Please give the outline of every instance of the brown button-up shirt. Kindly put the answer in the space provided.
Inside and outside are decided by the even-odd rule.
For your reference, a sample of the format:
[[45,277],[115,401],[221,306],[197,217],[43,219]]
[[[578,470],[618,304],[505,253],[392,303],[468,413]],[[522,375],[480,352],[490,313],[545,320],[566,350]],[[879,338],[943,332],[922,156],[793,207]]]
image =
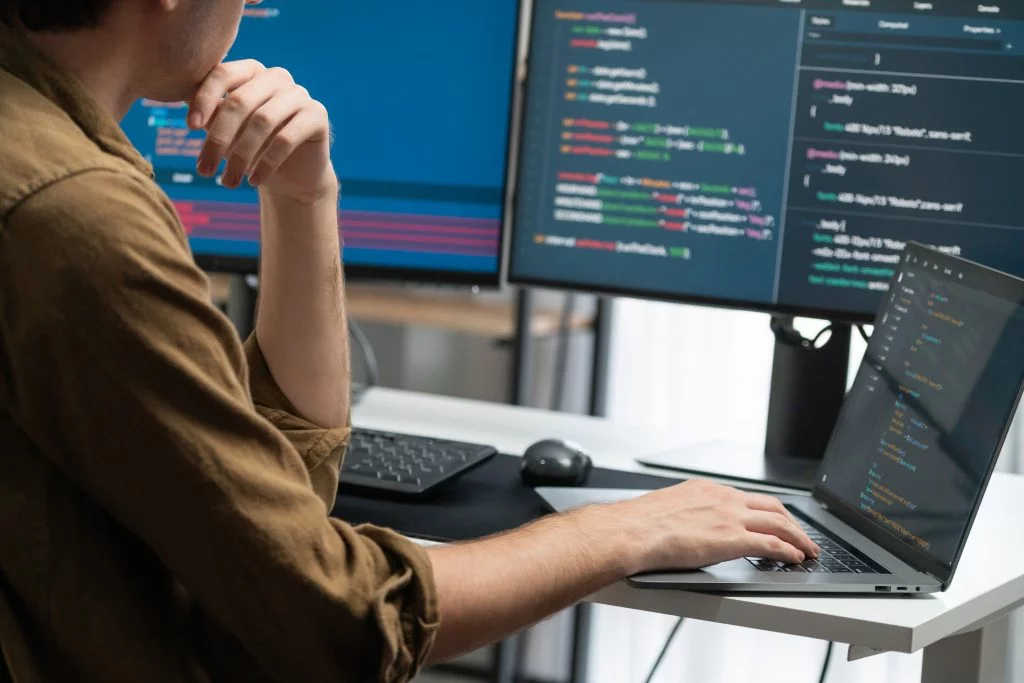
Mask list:
[[276,385],[254,339],[242,344],[227,319],[211,305],[208,280],[194,264],[178,216],[114,120],[77,83],[10,28],[0,25],[0,645],[16,682],[132,683],[401,681],[411,677],[427,656],[439,619],[431,566],[423,551],[392,532],[371,527],[353,528],[327,516],[337,490],[337,474],[349,431],[322,429],[302,418]]

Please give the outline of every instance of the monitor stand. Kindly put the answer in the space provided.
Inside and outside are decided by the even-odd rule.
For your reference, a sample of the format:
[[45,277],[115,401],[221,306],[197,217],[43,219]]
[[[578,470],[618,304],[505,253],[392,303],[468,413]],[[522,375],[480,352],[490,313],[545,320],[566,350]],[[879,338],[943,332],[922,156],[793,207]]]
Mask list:
[[257,290],[245,275],[232,275],[229,281],[229,298],[227,302],[226,313],[243,340],[253,332],[257,300]]
[[852,328],[849,324],[834,323],[830,326],[831,334],[827,341],[819,344],[805,338],[793,328],[793,318],[774,317],[771,324],[776,337],[766,438],[763,450],[721,442],[711,443],[642,458],[637,461],[645,465],[749,483],[768,484],[790,488],[811,489],[846,394]]

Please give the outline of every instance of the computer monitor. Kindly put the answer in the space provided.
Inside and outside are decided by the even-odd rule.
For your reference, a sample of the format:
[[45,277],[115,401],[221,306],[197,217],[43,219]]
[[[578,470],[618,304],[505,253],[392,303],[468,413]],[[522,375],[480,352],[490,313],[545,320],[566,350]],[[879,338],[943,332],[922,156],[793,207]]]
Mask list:
[[907,243],[914,240],[1016,275],[1024,275],[1024,193],[1017,188],[1024,173],[1024,5],[1006,0],[535,0],[509,279],[516,283],[739,308],[852,322],[872,320]]
[[[347,277],[495,287],[501,276],[503,227],[519,14],[519,0],[461,0],[370,2],[351,0],[267,0],[247,9],[231,59],[250,58],[289,69],[296,80],[329,108],[334,131],[333,161],[342,183],[341,219]],[[229,190],[195,173],[195,160],[204,136],[186,129],[184,107],[143,101],[131,111],[122,124],[134,143],[155,166],[156,178],[178,207],[199,265],[210,270],[253,274],[257,268],[259,216],[255,189]]]

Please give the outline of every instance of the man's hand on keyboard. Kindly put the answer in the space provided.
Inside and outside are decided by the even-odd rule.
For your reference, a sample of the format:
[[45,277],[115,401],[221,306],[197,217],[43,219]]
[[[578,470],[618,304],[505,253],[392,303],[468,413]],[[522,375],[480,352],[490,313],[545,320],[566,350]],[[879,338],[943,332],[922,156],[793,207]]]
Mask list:
[[607,507],[629,525],[639,547],[633,549],[633,573],[663,569],[692,569],[749,556],[769,558],[795,564],[817,556],[821,551],[776,498],[764,494],[747,493],[705,481],[692,481]]
[[820,552],[776,498],[745,492],[695,480],[621,503],[589,506],[560,515],[551,515],[516,531],[475,542],[430,549],[443,621],[432,653],[436,662],[504,637],[630,575],[651,570],[696,568],[743,557],[764,557],[795,564]]

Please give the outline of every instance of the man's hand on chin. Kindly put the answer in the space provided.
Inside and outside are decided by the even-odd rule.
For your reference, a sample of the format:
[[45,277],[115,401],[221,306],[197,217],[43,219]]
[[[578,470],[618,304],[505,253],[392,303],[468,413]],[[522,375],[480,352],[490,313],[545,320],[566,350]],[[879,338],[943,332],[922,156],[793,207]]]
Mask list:
[[330,157],[331,134],[328,113],[323,105],[312,98],[306,89],[295,83],[288,71],[280,68],[266,68],[255,60],[222,63],[210,73],[193,96],[187,122],[194,129],[204,129],[208,135],[197,161],[197,171],[208,178],[216,174],[222,161],[228,161],[221,180],[225,187],[237,189],[245,180],[268,196],[308,204],[323,199],[337,199],[338,185]]

